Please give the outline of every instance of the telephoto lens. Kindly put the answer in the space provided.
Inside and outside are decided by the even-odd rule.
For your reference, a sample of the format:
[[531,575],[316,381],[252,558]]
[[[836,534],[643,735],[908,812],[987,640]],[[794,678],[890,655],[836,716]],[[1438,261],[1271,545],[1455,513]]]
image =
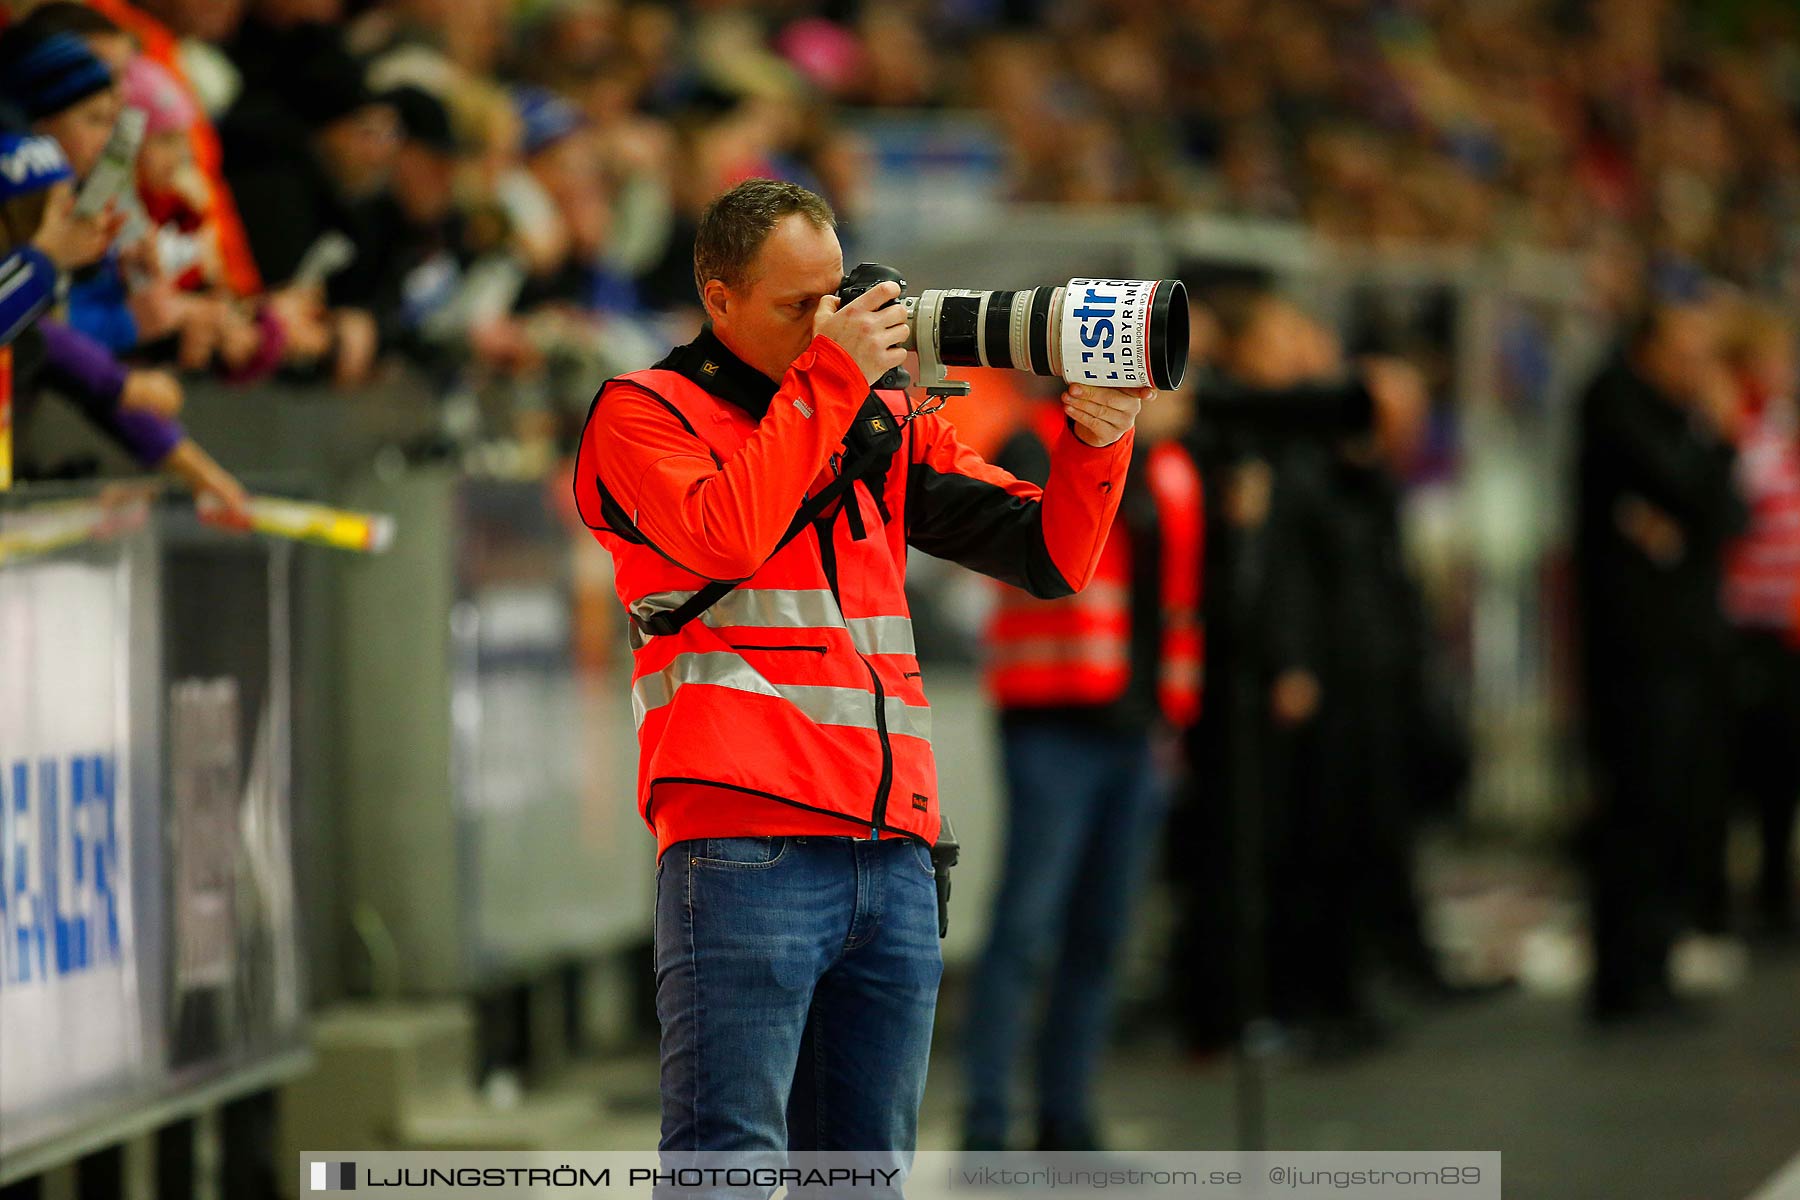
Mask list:
[[[929,289],[905,299],[911,336],[906,346],[919,354],[921,381],[929,390],[956,390],[967,386],[944,383],[945,367],[987,367],[1022,370],[1072,383],[1121,388],[1152,386],[1165,391],[1181,386],[1190,345],[1187,290],[1180,280],[1073,279],[1064,285],[1014,291]],[[863,262],[846,276],[838,294],[846,302],[884,280],[905,281],[895,269]]]
[[1189,321],[1186,291],[1180,280],[1073,279],[1064,285],[1017,291],[927,291],[919,297],[914,340],[933,339],[940,361],[948,365],[1011,368],[1082,384],[1121,388],[1154,386],[1165,391],[1180,387],[1188,354]]

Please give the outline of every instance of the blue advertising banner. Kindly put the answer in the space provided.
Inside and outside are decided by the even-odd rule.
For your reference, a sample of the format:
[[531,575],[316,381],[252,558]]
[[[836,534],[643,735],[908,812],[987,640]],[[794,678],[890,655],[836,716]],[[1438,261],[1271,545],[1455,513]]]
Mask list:
[[40,561],[11,565],[0,581],[0,741],[0,1063],[0,1152],[32,1117],[105,1087],[129,1085],[157,1055],[143,1027],[140,997],[143,983],[133,899],[132,784],[127,637],[130,626],[126,559],[117,553],[108,561]]

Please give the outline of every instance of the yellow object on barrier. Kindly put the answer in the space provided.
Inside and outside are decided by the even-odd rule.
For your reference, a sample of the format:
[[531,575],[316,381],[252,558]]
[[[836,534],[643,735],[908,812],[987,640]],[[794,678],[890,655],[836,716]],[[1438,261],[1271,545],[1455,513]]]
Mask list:
[[391,515],[344,510],[315,503],[254,495],[247,506],[252,520],[252,528],[257,532],[363,553],[383,553],[391,546],[396,523]]
[[[150,504],[162,485],[131,482],[109,487],[92,499],[50,502],[13,512],[0,512],[0,564],[57,551],[83,542],[108,539],[142,527],[148,519]],[[363,553],[384,553],[392,543],[396,524],[391,515],[338,509],[315,503],[256,495],[247,505],[253,531]],[[202,499],[203,516],[220,510],[218,503]]]

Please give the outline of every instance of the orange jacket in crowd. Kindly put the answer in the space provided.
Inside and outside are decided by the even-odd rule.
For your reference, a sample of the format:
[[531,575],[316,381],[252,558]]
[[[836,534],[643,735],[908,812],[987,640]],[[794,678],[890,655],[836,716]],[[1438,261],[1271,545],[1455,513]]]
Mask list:
[[[1010,710],[1100,708],[1120,702],[1133,682],[1134,600],[1133,531],[1122,522],[1113,526],[1090,586],[1075,596],[1047,601],[1004,586],[989,628],[987,686],[997,705]],[[1164,442],[1145,455],[1143,482],[1153,500],[1159,596],[1154,610],[1160,615],[1155,702],[1164,720],[1177,730],[1191,725],[1200,715],[1203,651],[1200,615],[1204,507],[1200,476],[1191,456],[1175,442]],[[1045,447],[1061,436],[1064,417],[1057,405],[1040,404],[1030,429]]]
[[188,128],[192,160],[207,181],[210,193],[208,209],[226,285],[239,296],[253,296],[264,288],[230,189],[223,175],[223,158],[218,136],[180,62],[180,39],[160,21],[124,0],[88,0],[89,4],[138,41],[142,53],[166,69],[188,91],[201,115]]

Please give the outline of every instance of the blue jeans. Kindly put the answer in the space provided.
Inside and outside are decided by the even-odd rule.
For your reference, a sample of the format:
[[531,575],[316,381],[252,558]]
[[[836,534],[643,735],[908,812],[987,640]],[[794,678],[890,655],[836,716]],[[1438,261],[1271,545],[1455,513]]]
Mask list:
[[1049,1003],[1037,1041],[1037,1086],[1040,1128],[1075,1131],[1092,1129],[1091,1087],[1108,1034],[1116,959],[1166,804],[1167,789],[1155,764],[1149,734],[1088,730],[1069,722],[1008,723],[1002,736],[1010,806],[1005,856],[988,942],[975,977],[968,1017],[966,1057],[968,1104],[964,1133],[968,1139],[1004,1145],[1010,1123],[1009,1086],[1028,1017],[1048,977]]
[[661,1041],[662,1151],[665,1159],[690,1151],[728,1151],[779,1164],[788,1150],[875,1152],[909,1168],[924,1088],[941,971],[934,875],[928,847],[912,839],[880,840],[809,836],[700,839],[676,843],[664,853],[657,871],[655,962]]

